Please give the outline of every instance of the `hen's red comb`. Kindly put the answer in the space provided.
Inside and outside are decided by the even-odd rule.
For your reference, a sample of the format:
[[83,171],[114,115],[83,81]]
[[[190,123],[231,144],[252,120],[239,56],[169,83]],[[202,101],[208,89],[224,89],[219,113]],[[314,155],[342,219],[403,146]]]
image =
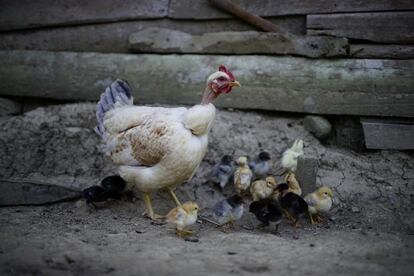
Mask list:
[[227,70],[225,66],[224,65],[220,65],[219,67],[219,71],[224,72],[230,77],[231,81],[235,81],[235,78],[231,72]]

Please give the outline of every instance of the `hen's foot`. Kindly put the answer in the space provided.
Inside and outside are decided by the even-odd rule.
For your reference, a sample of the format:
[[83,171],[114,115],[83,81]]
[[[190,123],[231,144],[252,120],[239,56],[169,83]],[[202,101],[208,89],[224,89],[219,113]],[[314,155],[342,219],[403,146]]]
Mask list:
[[190,236],[194,234],[194,231],[192,230],[184,230],[186,229],[180,230],[176,229],[176,235],[181,238],[183,237]]

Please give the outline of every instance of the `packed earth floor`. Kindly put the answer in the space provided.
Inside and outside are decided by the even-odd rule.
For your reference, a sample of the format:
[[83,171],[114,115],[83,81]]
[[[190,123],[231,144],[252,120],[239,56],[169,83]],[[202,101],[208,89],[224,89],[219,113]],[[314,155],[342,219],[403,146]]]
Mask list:
[[[304,275],[354,275],[370,273],[374,275],[412,275],[414,271],[414,153],[398,151],[367,151],[359,153],[329,145],[323,145],[304,129],[302,116],[228,110],[218,110],[210,138],[208,151],[195,177],[178,188],[177,194],[182,201],[196,200],[205,213],[218,200],[233,192],[230,185],[222,192],[207,181],[210,169],[224,154],[256,156],[261,149],[270,152],[276,173],[282,152],[297,138],[304,139],[305,155],[319,160],[317,185],[332,186],[335,197],[335,205],[325,223],[312,225],[302,219],[300,228],[294,228],[285,220],[280,227],[278,235],[254,227],[259,223],[247,212],[232,231],[224,233],[206,221],[200,221],[193,227],[196,231],[195,237],[187,240],[176,238],[173,227],[154,223],[142,216],[144,205],[141,193],[131,200],[113,200],[94,208],[88,207],[83,200],[38,206],[4,206],[0,208],[0,275],[95,275],[99,274],[118,275]],[[102,155],[99,138],[94,132],[94,103],[83,103],[39,108],[18,116],[0,118],[0,167],[2,179],[21,179],[52,184],[78,190],[97,184],[103,177],[116,173],[116,167]],[[174,206],[168,195],[159,192],[154,201],[154,206],[159,213],[165,213]]]

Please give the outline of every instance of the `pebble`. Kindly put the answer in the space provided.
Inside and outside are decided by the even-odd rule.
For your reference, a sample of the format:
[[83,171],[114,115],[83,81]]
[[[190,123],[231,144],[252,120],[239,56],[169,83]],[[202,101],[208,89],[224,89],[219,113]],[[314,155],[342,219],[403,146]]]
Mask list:
[[196,242],[194,243],[199,242],[199,238],[194,236],[189,236],[191,237],[185,237],[185,238],[184,240],[188,242]]
[[351,211],[354,213],[360,213],[360,209],[359,208],[354,206],[354,207],[351,208]]

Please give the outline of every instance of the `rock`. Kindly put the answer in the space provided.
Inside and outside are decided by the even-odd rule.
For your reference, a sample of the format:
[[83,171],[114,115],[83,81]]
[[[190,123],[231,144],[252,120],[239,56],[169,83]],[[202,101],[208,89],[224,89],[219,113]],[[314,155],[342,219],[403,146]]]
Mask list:
[[224,32],[207,33],[200,35],[194,35],[179,31],[168,29],[153,27],[131,34],[128,40],[129,49],[138,52],[167,53],[202,53],[225,54],[292,54],[310,57],[323,57],[342,56],[346,55],[348,47],[348,40],[343,38],[323,37],[299,36],[297,35],[255,31],[235,32],[230,31]]
[[316,187],[316,179],[318,168],[318,160],[313,158],[306,157],[300,156],[298,160],[297,170],[295,175],[300,185],[302,190],[302,194],[305,195],[314,191],[315,191]]
[[199,242],[199,238],[194,236],[188,236],[190,237],[185,237],[185,238],[184,240],[188,242],[192,242],[196,243]]
[[351,208],[351,212],[356,213],[360,213],[360,209],[359,208],[354,206],[354,207]]
[[6,98],[0,97],[0,117],[3,116],[12,115],[20,113],[22,107],[21,103],[17,102],[17,101]]
[[307,130],[319,139],[322,139],[327,137],[330,133],[332,129],[332,127],[329,121],[323,117],[319,116],[306,116],[304,120],[304,126],[306,130]]

